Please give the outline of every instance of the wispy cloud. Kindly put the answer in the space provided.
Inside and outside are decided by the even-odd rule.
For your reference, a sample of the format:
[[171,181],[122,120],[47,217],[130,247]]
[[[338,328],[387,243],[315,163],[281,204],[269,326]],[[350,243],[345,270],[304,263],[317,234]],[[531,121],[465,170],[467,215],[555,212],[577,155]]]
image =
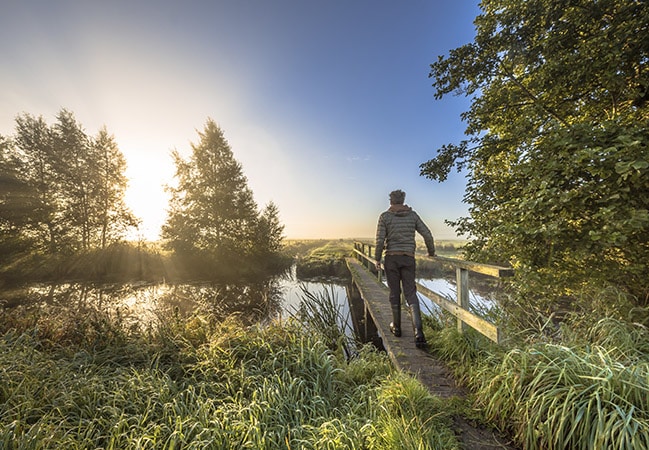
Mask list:
[[372,159],[370,155],[367,154],[363,156],[353,155],[347,156],[346,159],[348,162],[352,163],[356,162],[369,161]]

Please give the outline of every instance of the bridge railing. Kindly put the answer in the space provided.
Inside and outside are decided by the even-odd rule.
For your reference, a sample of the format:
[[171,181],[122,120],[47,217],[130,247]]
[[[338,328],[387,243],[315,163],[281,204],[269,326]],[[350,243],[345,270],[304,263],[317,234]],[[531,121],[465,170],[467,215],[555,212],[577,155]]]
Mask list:
[[[497,278],[501,278],[513,276],[514,270],[510,268],[439,256],[431,257],[424,257],[456,268],[456,276],[457,294],[455,302],[449,300],[445,297],[429,289],[421,284],[417,283],[418,292],[425,296],[457,318],[458,330],[462,333],[468,325],[496,343],[500,343],[502,337],[500,329],[495,325],[470,312],[469,279],[469,272],[474,272]],[[376,266],[373,254],[374,246],[360,242],[354,242],[354,253],[357,259],[362,262],[364,266],[370,270]],[[378,281],[382,283],[382,276],[383,270],[378,270]],[[382,263],[380,269],[384,269]]]

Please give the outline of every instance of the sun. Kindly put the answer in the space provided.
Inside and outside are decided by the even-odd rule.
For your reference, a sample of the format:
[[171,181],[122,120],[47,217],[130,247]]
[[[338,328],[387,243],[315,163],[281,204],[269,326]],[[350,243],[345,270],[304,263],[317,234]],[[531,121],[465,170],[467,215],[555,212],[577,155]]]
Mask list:
[[140,221],[139,227],[129,232],[127,239],[132,240],[156,241],[160,239],[160,230],[166,219],[169,200],[169,193],[165,191],[165,186],[173,182],[173,165],[170,157],[166,155],[151,158],[149,152],[134,152],[130,153],[124,152],[127,160],[127,166],[126,175],[129,181],[125,196],[125,204]]

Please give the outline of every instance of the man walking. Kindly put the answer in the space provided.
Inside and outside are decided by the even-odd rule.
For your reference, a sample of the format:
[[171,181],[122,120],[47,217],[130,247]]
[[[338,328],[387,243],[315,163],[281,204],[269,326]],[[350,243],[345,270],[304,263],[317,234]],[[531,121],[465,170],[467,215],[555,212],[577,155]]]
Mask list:
[[420,307],[415,282],[415,271],[416,267],[415,258],[415,232],[419,233],[424,239],[429,256],[435,256],[435,249],[433,236],[429,229],[416,212],[404,203],[406,194],[401,190],[396,190],[389,193],[390,208],[379,216],[376,235],[375,257],[377,270],[381,269],[381,259],[385,248],[384,268],[390,293],[389,298],[393,319],[390,325],[391,332],[397,337],[401,337],[401,289],[410,308],[417,347],[425,347],[426,341],[422,327]]

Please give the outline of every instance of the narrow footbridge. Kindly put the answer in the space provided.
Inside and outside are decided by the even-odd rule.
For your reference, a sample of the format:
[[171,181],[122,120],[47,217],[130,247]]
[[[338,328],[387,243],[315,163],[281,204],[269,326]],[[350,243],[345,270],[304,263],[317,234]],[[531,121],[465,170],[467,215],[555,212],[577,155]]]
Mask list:
[[[348,294],[352,318],[354,323],[358,334],[383,346],[397,369],[415,376],[432,394],[444,398],[464,396],[464,391],[456,385],[450,372],[443,363],[425,351],[415,346],[413,329],[409,324],[409,314],[402,316],[402,336],[398,338],[391,334],[388,327],[392,317],[388,298],[389,290],[381,280],[382,270],[376,273],[371,244],[354,243],[354,256],[345,259],[352,276]],[[513,269],[442,257],[432,257],[438,262],[451,265],[456,268],[457,288],[457,301],[451,301],[419,284],[417,291],[457,317],[458,329],[463,332],[468,326],[474,328],[495,342],[499,342],[502,336],[498,327],[471,313],[469,309],[469,272],[471,271],[495,277],[507,277],[513,275]],[[461,417],[454,417],[457,436],[464,450],[479,450],[494,449],[517,450],[502,437],[486,429],[474,426]]]

